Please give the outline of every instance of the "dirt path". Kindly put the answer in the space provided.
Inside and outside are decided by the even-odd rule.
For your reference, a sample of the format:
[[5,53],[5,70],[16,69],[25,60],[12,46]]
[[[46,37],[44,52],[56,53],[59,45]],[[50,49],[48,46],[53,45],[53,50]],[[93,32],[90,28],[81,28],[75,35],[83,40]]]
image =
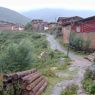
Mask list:
[[[73,59],[73,64],[69,66],[71,67],[67,70],[69,71],[70,70],[76,70],[77,68],[78,72],[77,73],[72,80],[67,80],[61,81],[61,82],[56,84],[54,88],[53,87],[52,95],[60,95],[61,94],[61,90],[62,91],[68,86],[72,85],[73,84],[77,84],[79,88],[77,92],[78,95],[88,95],[84,93],[86,92],[83,91],[81,82],[83,79],[83,78],[85,71],[88,67],[89,65],[90,67],[91,63],[89,61],[78,55],[77,55],[74,53],[70,51],[69,56],[71,59],[72,61]],[[61,46],[55,39],[53,35],[45,34],[47,37],[47,39],[52,49],[56,49],[60,51],[65,53],[66,55],[67,53],[67,51],[62,47]],[[64,72],[61,72],[57,74],[61,77],[64,77]],[[65,74],[66,76],[66,73]]]

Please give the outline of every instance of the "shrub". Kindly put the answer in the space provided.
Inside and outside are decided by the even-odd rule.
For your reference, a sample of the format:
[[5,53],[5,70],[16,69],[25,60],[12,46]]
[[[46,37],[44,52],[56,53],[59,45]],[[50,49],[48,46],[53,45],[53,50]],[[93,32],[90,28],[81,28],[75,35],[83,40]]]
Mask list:
[[89,52],[87,51],[91,48],[89,48],[90,44],[90,40],[89,39],[85,41],[85,39],[84,41],[81,37],[77,37],[75,33],[72,33],[71,36],[70,40],[70,44],[71,48],[73,48],[75,50],[81,51],[79,50],[84,51]]
[[32,64],[32,52],[31,48],[32,50],[31,43],[29,40],[23,40],[18,44],[13,43],[9,45],[6,51],[7,52],[2,55],[1,60],[0,60],[3,65],[3,70],[6,71],[21,71],[26,69],[30,64],[31,62]]
[[85,74],[85,76],[83,82],[83,86],[84,88],[89,94],[94,95],[95,93],[95,65],[93,65],[88,69],[87,70]]
[[39,34],[34,34],[33,33],[32,38],[36,40],[37,39],[41,38],[41,35]]
[[62,95],[77,95],[77,86],[73,84],[71,87],[67,87],[61,94]]
[[32,25],[30,21],[29,23],[26,24],[25,29],[26,30],[32,29]]
[[48,77],[57,77],[54,71],[50,70],[51,69],[47,69],[43,71],[43,75],[47,76]]

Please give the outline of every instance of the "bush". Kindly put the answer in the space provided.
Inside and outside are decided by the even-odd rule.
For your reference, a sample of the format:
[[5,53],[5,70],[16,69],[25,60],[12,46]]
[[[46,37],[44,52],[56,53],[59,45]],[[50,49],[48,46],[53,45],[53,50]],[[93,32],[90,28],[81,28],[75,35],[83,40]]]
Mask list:
[[26,24],[25,29],[26,30],[32,29],[32,25],[30,21],[29,23]]
[[41,35],[39,34],[34,34],[33,33],[32,38],[36,40],[37,39],[41,38]]
[[86,41],[79,37],[77,37],[75,33],[72,33],[71,36],[70,41],[70,45],[72,49],[73,47],[73,49],[78,51],[82,51],[89,52],[87,51],[91,49],[89,47],[90,45],[90,40],[89,39],[87,40]]
[[32,51],[31,42],[28,40],[23,40],[18,44],[13,43],[9,45],[6,51],[7,52],[3,54],[0,61],[1,61],[0,64],[1,62],[3,66],[3,70],[6,72],[7,71],[21,71],[26,69],[30,64],[31,62],[32,64]]
[[62,95],[77,95],[77,86],[73,84],[71,87],[67,87],[61,94]]
[[83,86],[84,88],[89,94],[94,95],[95,93],[95,65],[93,65],[88,69],[87,70],[85,74],[85,77],[83,81]]

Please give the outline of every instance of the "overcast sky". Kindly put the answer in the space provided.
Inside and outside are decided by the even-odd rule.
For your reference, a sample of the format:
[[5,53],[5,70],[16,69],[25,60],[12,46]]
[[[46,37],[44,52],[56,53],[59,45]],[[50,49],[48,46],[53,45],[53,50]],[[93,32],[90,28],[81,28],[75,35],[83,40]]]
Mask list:
[[95,11],[95,0],[0,0],[0,5],[1,7],[5,7],[16,11],[21,12],[32,10],[42,8],[60,8],[74,10],[90,10]]

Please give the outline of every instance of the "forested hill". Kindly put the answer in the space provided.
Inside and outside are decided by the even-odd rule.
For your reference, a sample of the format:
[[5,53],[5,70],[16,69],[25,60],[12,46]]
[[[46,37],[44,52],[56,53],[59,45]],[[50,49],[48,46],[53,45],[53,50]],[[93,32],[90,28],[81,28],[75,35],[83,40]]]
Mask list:
[[0,21],[6,21],[14,23],[23,24],[25,24],[30,21],[30,19],[24,16],[17,12],[6,8],[0,7]]

